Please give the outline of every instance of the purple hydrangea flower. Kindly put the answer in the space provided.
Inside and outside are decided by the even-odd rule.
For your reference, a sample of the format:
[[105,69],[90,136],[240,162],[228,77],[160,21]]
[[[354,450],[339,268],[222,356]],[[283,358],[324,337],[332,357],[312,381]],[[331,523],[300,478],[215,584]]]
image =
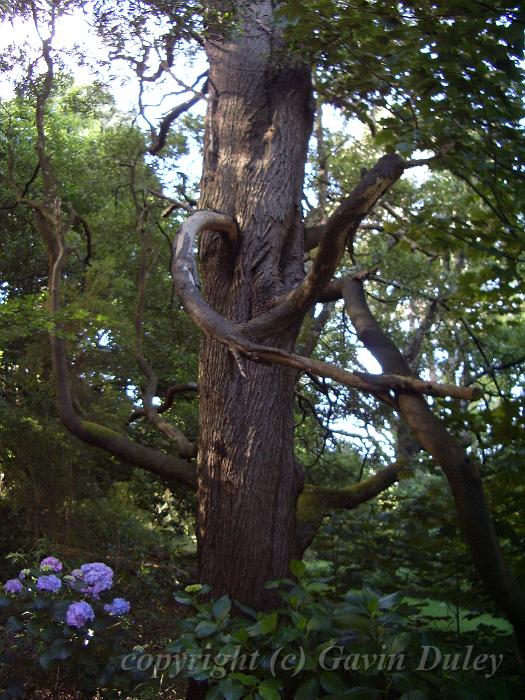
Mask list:
[[55,593],[61,588],[61,580],[57,576],[53,575],[46,575],[38,577],[37,582],[37,590],[42,591],[47,591]]
[[75,569],[73,570],[72,570],[70,575],[74,578],[77,579],[82,579],[83,577],[83,573],[81,569]]
[[113,570],[103,563],[96,562],[81,565],[82,578],[83,582],[87,584],[85,589],[81,589],[83,593],[90,594],[93,598],[98,599],[100,592],[107,590],[112,587],[113,581]]
[[23,568],[19,573],[18,578],[23,580],[30,572],[30,569],[26,568]]
[[126,600],[122,598],[115,598],[112,603],[104,605],[104,610],[111,615],[121,616],[129,613],[131,608],[130,603]]
[[17,579],[12,579],[7,581],[4,585],[4,589],[6,593],[17,595],[21,593],[23,589],[23,584]]
[[90,604],[84,601],[80,601],[71,604],[68,608],[66,614],[66,618],[68,625],[79,628],[84,626],[89,621],[93,620],[95,616],[93,609]]
[[50,556],[43,559],[40,563],[40,570],[51,570],[57,573],[61,571],[63,567],[62,563],[56,558],[52,556]]

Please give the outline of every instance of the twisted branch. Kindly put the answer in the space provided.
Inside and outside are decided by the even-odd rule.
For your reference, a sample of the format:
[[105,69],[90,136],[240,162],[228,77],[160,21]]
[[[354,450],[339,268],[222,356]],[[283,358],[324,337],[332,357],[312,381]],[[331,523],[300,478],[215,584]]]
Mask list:
[[239,232],[235,221],[225,214],[207,210],[200,210],[191,215],[182,226],[173,244],[172,275],[175,290],[187,312],[197,326],[207,335],[228,347],[243,373],[240,357],[244,356],[251,360],[262,363],[276,363],[332,379],[347,386],[376,395],[388,403],[392,402],[388,395],[391,390],[421,393],[442,397],[451,397],[469,400],[478,398],[479,389],[427,382],[410,376],[399,376],[394,373],[379,375],[347,371],[327,363],[288,352],[284,350],[255,343],[245,335],[246,325],[237,324],[221,316],[204,301],[193,277],[192,268],[197,236],[202,231],[210,230],[222,233],[233,247],[239,245]]

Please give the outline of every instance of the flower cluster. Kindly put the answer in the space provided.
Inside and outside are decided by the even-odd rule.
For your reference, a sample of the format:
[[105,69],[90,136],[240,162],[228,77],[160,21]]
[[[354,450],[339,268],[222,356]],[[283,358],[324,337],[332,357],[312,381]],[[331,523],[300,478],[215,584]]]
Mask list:
[[38,577],[36,586],[37,590],[42,591],[48,591],[52,593],[56,593],[60,589],[62,584],[60,579],[56,575],[52,574],[50,575],[43,575]]
[[124,615],[130,612],[130,603],[122,598],[114,598],[112,603],[104,605],[104,610],[111,615],[119,616]]
[[10,579],[4,584],[4,588],[5,592],[13,595],[17,595],[21,593],[24,589],[23,585],[20,580],[16,579]]
[[[7,580],[3,587],[6,594],[15,597],[21,597],[39,594],[56,594],[63,590],[60,575],[63,569],[63,564],[56,557],[50,556],[41,560],[38,570],[24,569],[20,571],[18,578]],[[74,591],[93,601],[100,601],[100,595],[112,587],[114,572],[109,566],[100,562],[84,563],[79,568],[62,577],[70,592]],[[95,619],[95,611],[92,603],[85,600],[77,600],[68,605],[65,615],[65,620],[70,627],[82,628],[90,622]],[[104,604],[101,609],[110,616],[122,616],[129,613],[131,607],[129,602],[122,598],[114,598],[112,602]]]
[[93,620],[95,616],[94,610],[90,604],[84,601],[80,601],[71,604],[68,608],[66,615],[66,618],[68,625],[79,628],[84,626],[89,621]]
[[81,576],[77,576],[79,580],[86,584],[82,591],[97,600],[100,593],[111,588],[113,583],[113,570],[104,563],[93,563],[83,564],[80,568]]
[[51,570],[56,573],[58,573],[62,570],[63,566],[61,562],[56,558],[52,556],[43,559],[40,564],[40,570]]

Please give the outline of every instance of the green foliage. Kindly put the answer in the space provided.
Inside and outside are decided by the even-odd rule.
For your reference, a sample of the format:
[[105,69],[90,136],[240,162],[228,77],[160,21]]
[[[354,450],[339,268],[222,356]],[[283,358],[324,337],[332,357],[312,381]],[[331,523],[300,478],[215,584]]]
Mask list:
[[[435,380],[481,385],[485,399],[468,407],[445,400],[433,404],[454,434],[470,439],[469,454],[479,458],[502,546],[521,580],[525,581],[523,502],[525,400],[523,396],[523,197],[523,7],[513,2],[424,2],[292,0],[280,4],[277,14],[287,45],[314,67],[319,98],[370,128],[371,138],[325,133],[330,178],[328,212],[311,212],[313,223],[332,211],[385,150],[397,150],[407,158],[442,151],[423,176],[404,178],[366,220],[342,267],[379,268],[366,285],[373,312],[403,351],[407,353],[433,301],[438,308],[414,361],[414,370]],[[160,449],[171,448],[143,419],[128,422],[145,382],[134,361],[137,278],[140,255],[145,250],[148,269],[144,329],[144,352],[159,377],[159,400],[173,382],[196,377],[198,334],[172,295],[169,271],[170,243],[178,230],[178,217],[160,218],[164,205],[150,191],[180,189],[169,170],[192,140],[202,147],[203,119],[187,114],[180,130],[172,130],[159,161],[145,156],[150,138],[118,110],[102,84],[77,87],[58,70],[46,115],[46,137],[65,217],[70,203],[86,223],[75,222],[66,242],[72,249],[64,284],[64,309],[56,319],[46,312],[47,258],[30,209],[17,202],[21,191],[33,203],[42,202],[43,186],[35,155],[34,95],[40,79],[36,62],[17,85],[17,98],[0,105],[1,185],[0,230],[0,552],[52,549],[71,560],[101,552],[119,570],[126,592],[136,599],[139,618],[133,641],[146,645],[167,638],[176,610],[166,594],[177,581],[194,581],[193,499],[76,442],[62,430],[55,416],[47,333],[59,321],[69,345],[74,396],[80,414]],[[285,672],[274,677],[265,664],[237,671],[220,663],[194,671],[197,678],[211,678],[210,697],[337,697],[462,697],[508,697],[490,683],[466,691],[459,676],[373,673],[358,666],[355,672],[319,672],[315,665],[325,644],[340,640],[346,653],[378,654],[397,649],[417,651],[427,633],[419,630],[430,606],[417,614],[368,590],[345,597],[346,591],[363,587],[409,590],[418,599],[446,601],[456,613],[459,629],[462,607],[478,606],[471,616],[490,610],[461,540],[453,504],[441,476],[415,446],[410,455],[411,476],[369,505],[327,519],[308,556],[309,566],[328,567],[335,582],[303,580],[304,564],[295,562],[291,571],[301,582],[284,581],[276,589],[284,605],[258,614],[224,597],[210,602],[207,590],[176,596],[193,608],[171,653],[228,654],[234,646],[269,659],[279,646],[296,660],[304,647],[305,665],[293,681]],[[336,487],[365,479],[399,452],[400,423],[388,407],[329,382],[313,383],[303,376],[298,385],[296,452],[313,484]],[[96,2],[97,29],[118,53],[135,50],[140,62],[144,37],[152,55],[170,45],[191,55],[190,39],[238,33],[237,5],[224,2],[219,10],[199,3],[118,3]],[[362,350],[338,305],[323,332],[315,355],[345,367],[363,369]],[[180,400],[165,415],[194,439],[198,431],[195,402]],[[501,644],[497,632],[477,625],[476,638]],[[6,72],[23,64],[14,52],[1,58]],[[14,2],[10,11],[24,15],[28,4]],[[146,224],[139,226],[139,207],[147,206]],[[152,36],[152,18],[159,19],[160,35]],[[30,621],[51,612],[32,608]],[[62,2],[53,4],[62,12],[78,3]],[[453,646],[453,639],[438,637],[436,643]],[[309,186],[316,187],[315,162]],[[22,635],[12,621],[10,635]]]
[[[437,637],[422,629],[417,619],[417,607],[404,603],[400,593],[383,596],[367,588],[358,593],[337,594],[326,580],[306,577],[304,563],[295,561],[291,568],[298,581],[284,579],[266,584],[283,600],[281,606],[269,611],[257,612],[226,597],[210,601],[208,586],[191,586],[175,594],[176,602],[191,609],[191,614],[180,622],[180,635],[149,668],[149,675],[167,684],[168,679],[183,675],[209,684],[206,699],[239,698],[254,700],[288,697],[298,700],[325,698],[439,698],[478,697],[495,698],[512,698],[514,683],[508,676],[506,685],[494,678],[484,683],[482,692],[474,674],[460,670],[448,674],[437,664],[421,660],[424,650],[436,645],[441,655],[466,652],[442,637]],[[140,654],[132,660],[141,667]]]
[[525,157],[523,90],[523,8],[520,3],[505,0],[492,3],[459,3],[453,0],[438,3],[382,0],[360,0],[350,3],[333,0],[315,0],[304,3],[290,0],[281,5],[278,11],[292,46],[319,66],[319,89],[325,98],[371,126],[377,146],[396,150],[409,157],[416,150],[432,150],[453,146],[443,162],[456,175],[473,186],[505,226],[509,248],[524,244],[518,212],[524,205],[521,186]]
[[[160,379],[159,392],[178,380],[196,377],[196,330],[172,300],[167,237],[175,234],[176,223],[163,224],[162,230],[153,222],[164,206],[146,191],[162,189],[156,175],[143,159],[146,146],[143,134],[115,109],[112,99],[99,85],[74,87],[70,78],[58,74],[48,108],[47,137],[59,193],[67,210],[69,202],[88,227],[78,222],[68,234],[68,244],[72,249],[64,285],[65,303],[59,318],[51,318],[46,307],[47,265],[44,245],[28,208],[16,202],[17,190],[38,204],[42,195],[41,173],[35,169],[35,129],[32,97],[14,99],[1,105],[0,149],[4,158],[12,163],[12,173],[2,172],[3,193],[0,208],[0,278],[0,470],[2,477],[0,508],[11,529],[0,534],[0,553],[28,548],[45,535],[57,545],[71,547],[76,537],[76,523],[84,522],[82,511],[91,509],[90,499],[106,492],[112,480],[134,480],[129,471],[101,452],[87,448],[66,433],[56,418],[47,333],[60,321],[73,363],[82,370],[72,379],[77,407],[85,417],[163,449],[165,442],[143,419],[128,423],[144,380],[134,360],[136,287],[141,241],[134,198],[146,198],[152,212],[148,233],[148,293],[144,315],[144,350]],[[172,515],[180,532],[187,532],[193,501],[180,490],[178,516],[170,493],[151,478],[139,486],[137,481],[133,492],[167,512],[154,515],[164,526]],[[190,435],[196,435],[195,403],[177,400],[177,415],[167,414]],[[185,139],[181,135],[171,139],[171,155],[185,152]],[[179,348],[173,357],[167,349],[173,346]],[[108,542],[107,529],[98,541]],[[45,454],[45,469],[40,463]]]

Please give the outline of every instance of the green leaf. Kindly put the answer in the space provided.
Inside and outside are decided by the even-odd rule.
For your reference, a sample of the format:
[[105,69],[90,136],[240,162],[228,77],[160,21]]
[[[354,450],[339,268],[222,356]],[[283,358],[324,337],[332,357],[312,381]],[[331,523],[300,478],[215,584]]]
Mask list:
[[222,621],[229,613],[231,609],[231,599],[226,595],[215,601],[213,605],[212,610],[214,616],[217,620]]
[[347,690],[346,686],[344,682],[340,676],[336,672],[323,671],[320,676],[319,680],[322,687],[327,693],[332,693],[334,694],[341,693]]
[[258,684],[258,679],[254,676],[250,675],[240,672],[236,672],[229,675],[232,679],[237,681],[244,685],[249,686],[254,686]]
[[256,611],[252,608],[237,601],[234,601],[234,606],[243,612],[248,616],[255,620],[257,617]]
[[392,608],[398,604],[401,600],[403,596],[402,592],[398,591],[386,596],[380,598],[379,603],[379,608],[383,610],[388,610]]
[[11,603],[11,601],[6,597],[2,595],[0,597],[0,608],[4,608],[8,607]]
[[316,592],[323,593],[332,589],[327,583],[319,581],[315,581],[307,584],[303,587],[310,592]]
[[281,700],[280,687],[279,682],[275,679],[268,679],[259,684],[257,691],[261,697],[265,700]]
[[33,636],[38,636],[40,633],[40,626],[35,622],[31,620],[29,620],[25,622],[25,628],[28,633]]
[[19,632],[23,629],[23,625],[15,616],[10,616],[6,622],[6,628],[8,632],[13,633]]
[[51,654],[50,654],[48,650],[39,656],[39,663],[41,667],[45,670],[48,670],[53,660]]
[[246,628],[243,627],[231,633],[231,637],[235,640],[243,644],[246,642],[249,637],[249,634]]
[[303,577],[306,571],[306,566],[303,561],[299,560],[292,560],[290,564],[290,570],[295,577],[299,579]]
[[60,639],[56,639],[51,645],[47,652],[52,659],[64,660],[71,655],[71,649],[64,640]]
[[330,620],[328,618],[319,616],[315,616],[307,621],[306,629],[308,632],[318,630],[328,630],[331,626]]
[[206,693],[205,700],[222,700],[223,696],[223,694],[219,686],[218,685],[214,685],[208,689]]
[[274,632],[277,626],[278,616],[279,615],[275,612],[264,615],[261,620],[259,624],[261,633],[266,634]]
[[202,620],[195,628],[195,635],[199,638],[203,638],[211,635],[217,631],[218,627],[217,623],[209,620]]
[[230,676],[221,680],[218,685],[220,689],[225,700],[239,700],[242,696],[244,692],[242,685],[236,684]]
[[387,644],[388,654],[397,654],[403,652],[407,648],[410,643],[412,636],[409,632],[403,632],[387,640]]
[[186,593],[178,592],[174,594],[174,598],[177,603],[184,605],[189,605],[187,606],[193,605],[193,600],[191,596]]
[[353,700],[376,700],[381,697],[378,692],[378,691],[372,688],[362,687],[355,687],[342,693],[331,694],[323,697],[323,700],[342,700],[350,697]]
[[309,678],[297,689],[294,695],[294,700],[317,700],[319,687],[319,682],[314,678]]

